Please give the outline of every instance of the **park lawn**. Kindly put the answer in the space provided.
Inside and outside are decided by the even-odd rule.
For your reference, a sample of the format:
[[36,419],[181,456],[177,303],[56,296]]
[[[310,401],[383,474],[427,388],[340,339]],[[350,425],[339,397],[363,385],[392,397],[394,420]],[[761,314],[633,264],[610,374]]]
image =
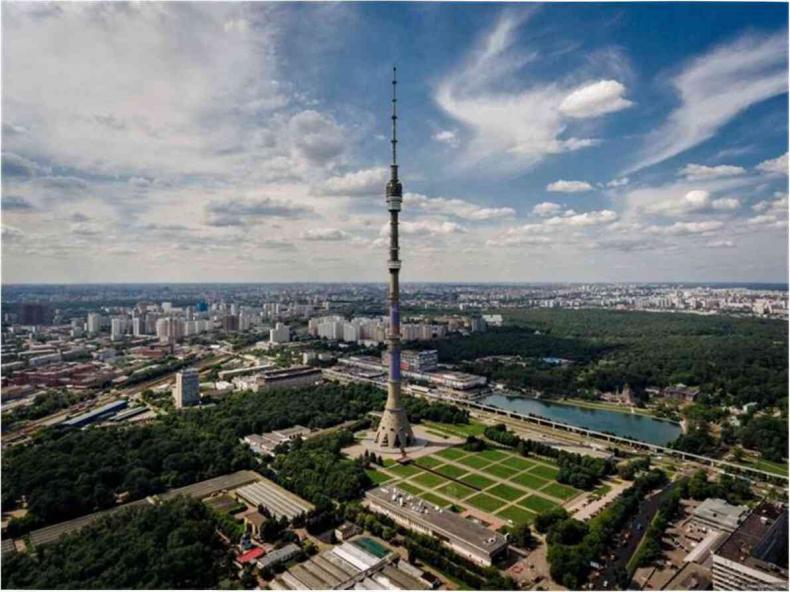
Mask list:
[[474,490],[458,483],[450,482],[437,490],[438,493],[457,499],[463,499],[474,493]]
[[546,485],[549,481],[541,478],[528,472],[524,472],[516,476],[509,478],[509,481],[529,488],[537,490]]
[[481,436],[485,430],[485,426],[476,422],[471,422],[468,424],[450,424],[428,421],[421,422],[428,428],[435,429],[441,432],[465,438],[470,435]]
[[545,493],[559,499],[566,500],[570,499],[579,494],[579,490],[563,484],[554,482],[540,489],[541,493]]
[[490,464],[491,461],[481,458],[476,454],[472,454],[464,458],[458,460],[457,462],[471,467],[476,469],[480,469]]
[[507,457],[508,455],[507,453],[494,449],[487,449],[478,453],[478,456],[488,459],[492,461],[499,461]]
[[555,480],[559,472],[559,468],[555,467],[543,465],[538,465],[528,471],[531,473],[539,476],[545,479],[550,480]]
[[441,508],[445,508],[451,505],[452,503],[451,501],[429,492],[425,492],[420,495],[421,498],[430,503]]
[[540,513],[551,509],[560,505],[544,497],[537,495],[532,495],[521,501],[517,504],[524,508]]
[[469,454],[465,451],[457,448],[447,448],[438,452],[435,456],[451,460],[456,460]]
[[459,479],[459,481],[477,489],[484,489],[494,484],[496,482],[484,476],[477,473],[471,473]]
[[417,474],[421,472],[420,468],[413,465],[394,465],[387,468],[387,471],[399,477],[406,478]]
[[494,495],[508,501],[514,501],[526,495],[526,491],[517,488],[503,483],[501,483],[485,491],[488,494]]
[[515,506],[511,506],[496,513],[497,516],[503,519],[512,521],[514,525],[519,524],[531,524],[535,518],[536,514],[528,510]]
[[431,469],[440,465],[445,462],[445,460],[436,456],[425,456],[415,460],[415,464],[421,467]]
[[431,489],[446,482],[447,480],[437,475],[430,473],[425,472],[411,479],[410,478],[410,482],[415,483],[426,488]]
[[383,458],[384,467],[386,468],[392,466],[396,464],[396,461],[393,459],[389,458],[385,458],[384,460]]
[[486,467],[482,468],[482,471],[503,479],[507,479],[517,474],[518,472],[517,470],[504,466],[500,464],[496,464]]
[[533,467],[536,463],[517,456],[511,456],[500,463],[500,464],[516,469],[520,471]]
[[386,482],[392,479],[392,477],[382,472],[372,469],[367,469],[365,472],[372,481],[378,485]]
[[452,479],[456,479],[462,475],[466,474],[468,471],[468,469],[460,467],[451,464],[447,464],[440,467],[435,468],[434,471],[440,474]]
[[480,493],[465,500],[465,503],[470,505],[485,512],[493,513],[508,503],[488,495],[484,493]]
[[604,484],[599,487],[593,491],[593,494],[602,497],[606,495],[612,489],[611,485],[607,484]]
[[404,481],[397,484],[396,483],[396,487],[402,490],[414,495],[418,495],[424,493],[424,490],[411,483]]

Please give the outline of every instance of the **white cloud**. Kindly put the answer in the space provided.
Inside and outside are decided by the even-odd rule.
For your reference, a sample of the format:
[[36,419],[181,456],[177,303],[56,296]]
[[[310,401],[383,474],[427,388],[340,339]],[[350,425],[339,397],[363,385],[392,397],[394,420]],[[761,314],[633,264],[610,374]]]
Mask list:
[[457,132],[450,130],[440,130],[433,134],[432,138],[436,141],[447,144],[453,146],[458,146],[458,141]]
[[613,179],[606,183],[606,187],[612,188],[621,187],[628,185],[629,181],[629,177],[622,177],[620,178]]
[[583,86],[575,90],[562,101],[559,107],[560,112],[570,117],[577,118],[583,118],[594,117],[624,109],[633,106],[632,102],[623,98],[626,91],[625,86],[614,80],[603,80]]
[[631,172],[661,162],[709,139],[730,120],[751,106],[787,91],[787,35],[783,32],[767,36],[750,35],[742,37],[733,42],[719,46],[692,61],[670,81],[672,89],[679,97],[682,104],[670,113],[664,124],[649,134],[635,161],[625,172]]
[[562,208],[560,205],[552,202],[542,202],[542,203],[535,205],[532,210],[533,214],[543,217],[548,216],[552,216],[558,214]]
[[[416,222],[402,221],[399,226],[400,234],[407,236],[430,236],[460,234],[468,232],[465,228],[457,223],[445,221],[444,222],[422,221]],[[380,231],[380,237],[389,236],[389,225],[385,224]]]
[[520,236],[513,235],[500,238],[492,239],[488,239],[485,244],[489,247],[509,247],[531,245],[545,245],[552,242],[551,238],[544,236]]
[[389,175],[389,170],[385,167],[375,167],[348,173],[340,176],[330,177],[321,185],[313,188],[312,192],[325,195],[358,196],[383,195]]
[[351,237],[348,233],[342,230],[334,228],[326,228],[322,229],[314,229],[308,230],[302,234],[302,239],[309,241],[342,241],[347,240]]
[[587,212],[560,217],[552,217],[545,221],[545,224],[551,226],[591,226],[611,223],[618,219],[618,214],[611,210],[600,210]]
[[714,210],[729,211],[735,210],[739,208],[741,204],[739,200],[735,198],[720,198],[712,201],[711,205]]
[[707,234],[720,229],[724,227],[724,222],[713,220],[708,221],[694,222],[677,222],[668,226],[652,226],[646,229],[649,234],[676,236],[680,236],[702,234]]
[[758,164],[756,168],[761,171],[772,174],[779,174],[788,175],[788,153],[773,159],[766,160]]
[[726,211],[737,210],[740,206],[740,201],[735,198],[724,198],[712,199],[709,191],[696,189],[687,192],[681,197],[672,196],[646,204],[641,209],[647,213],[668,216],[676,216],[713,210]]
[[415,207],[433,214],[438,214],[446,216],[451,216],[470,221],[485,221],[512,217],[516,214],[514,209],[509,207],[482,207],[467,201],[455,198],[431,197],[415,193],[405,193],[404,198],[404,207]]
[[547,185],[546,190],[550,192],[560,192],[567,193],[584,192],[593,189],[592,185],[590,183],[582,181],[576,181],[558,180]]
[[717,240],[706,243],[707,248],[733,248],[736,246],[734,242],[730,240]]
[[701,180],[735,176],[745,174],[745,169],[738,166],[727,165],[709,166],[689,163],[678,173],[689,180]]

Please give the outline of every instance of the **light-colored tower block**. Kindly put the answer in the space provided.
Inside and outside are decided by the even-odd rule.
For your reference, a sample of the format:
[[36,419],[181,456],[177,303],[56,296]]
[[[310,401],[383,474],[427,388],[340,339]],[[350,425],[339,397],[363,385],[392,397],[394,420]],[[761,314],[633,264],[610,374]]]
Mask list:
[[399,258],[398,227],[398,218],[402,202],[402,185],[398,178],[397,151],[397,137],[396,84],[395,69],[393,69],[392,155],[391,178],[386,189],[387,204],[390,215],[390,239],[388,268],[390,276],[389,289],[389,303],[390,317],[388,338],[389,369],[388,396],[384,411],[375,435],[374,443],[383,448],[402,449],[414,445],[416,441],[401,399],[401,358],[399,296],[399,273],[401,265]]

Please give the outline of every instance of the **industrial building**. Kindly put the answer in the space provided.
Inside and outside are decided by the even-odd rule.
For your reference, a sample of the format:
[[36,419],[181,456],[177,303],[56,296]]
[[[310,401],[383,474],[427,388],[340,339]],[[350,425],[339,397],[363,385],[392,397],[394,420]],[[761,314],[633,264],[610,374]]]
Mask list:
[[[291,568],[286,572],[269,582],[269,588],[276,590],[399,590],[411,590],[426,589],[430,586],[419,577],[420,571],[413,567],[408,573],[395,564],[397,556],[383,545],[368,537],[360,537],[323,552]],[[258,562],[259,566],[266,560],[266,556]]]
[[297,425],[290,428],[278,430],[260,435],[254,434],[249,435],[243,438],[243,442],[247,444],[253,452],[260,455],[269,454],[273,454],[274,449],[278,446],[286,442],[304,438],[310,434],[310,429]]
[[305,514],[314,509],[313,505],[271,481],[261,477],[258,481],[242,487],[234,492],[237,497],[254,507],[262,506],[272,515],[279,519],[283,516],[290,520],[301,514]]
[[788,511],[786,507],[764,501],[737,527],[713,554],[713,580],[714,590],[788,590]]
[[450,511],[446,511],[392,486],[382,486],[366,492],[366,500],[370,510],[386,515],[401,526],[435,538],[461,556],[481,565],[492,565],[496,558],[503,554],[507,548],[507,541],[503,535]]
[[101,420],[110,418],[128,406],[128,401],[125,399],[120,399],[104,405],[103,405],[86,413],[76,416],[65,421],[60,424],[62,427],[71,428],[80,428]]
[[262,384],[263,388],[288,388],[312,385],[321,380],[322,376],[320,369],[307,366],[294,366],[289,368],[265,370],[262,374]]

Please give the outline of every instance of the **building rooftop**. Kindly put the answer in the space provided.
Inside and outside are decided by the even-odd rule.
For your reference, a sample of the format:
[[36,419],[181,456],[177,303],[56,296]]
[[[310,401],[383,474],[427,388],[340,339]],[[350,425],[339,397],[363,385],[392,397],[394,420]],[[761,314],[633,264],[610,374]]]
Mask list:
[[767,502],[762,502],[725,541],[717,551],[717,555],[735,562],[788,578],[788,508]]
[[433,505],[392,486],[382,486],[367,492],[366,497],[390,507],[412,519],[428,523],[434,528],[487,553],[492,553],[507,543],[504,536],[475,522],[467,519],[453,512],[441,509]]
[[703,501],[693,512],[694,517],[706,522],[720,525],[721,528],[730,531],[734,530],[743,520],[748,513],[749,509],[745,506],[737,506],[729,504],[725,500],[717,498],[710,498]]

